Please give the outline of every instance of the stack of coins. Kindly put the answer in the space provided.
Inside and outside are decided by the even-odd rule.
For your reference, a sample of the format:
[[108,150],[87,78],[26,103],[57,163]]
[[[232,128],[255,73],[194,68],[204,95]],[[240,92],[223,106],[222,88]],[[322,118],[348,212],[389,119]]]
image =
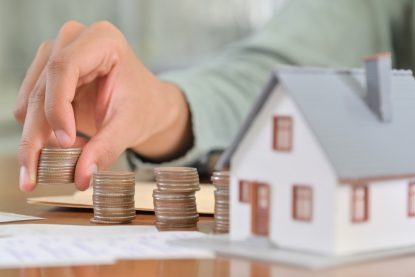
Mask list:
[[94,216],[91,220],[92,223],[103,224],[116,224],[129,223],[134,219],[136,215],[134,202],[135,184],[135,174],[132,172],[109,172],[99,172],[93,174],[93,200]]
[[214,193],[215,199],[215,216],[214,214],[215,219],[214,230],[213,228],[214,233],[229,233],[229,171],[216,171],[211,178],[213,184],[216,188]]
[[199,177],[196,169],[187,167],[163,167],[154,169],[157,187],[153,192],[154,207],[156,218],[156,226],[160,231],[171,230],[196,229],[199,218],[197,210],[195,192],[200,190]]
[[37,180],[37,184],[61,184],[74,183],[75,170],[77,162],[82,150],[81,148],[68,148],[64,149],[52,148],[42,148],[38,165]]

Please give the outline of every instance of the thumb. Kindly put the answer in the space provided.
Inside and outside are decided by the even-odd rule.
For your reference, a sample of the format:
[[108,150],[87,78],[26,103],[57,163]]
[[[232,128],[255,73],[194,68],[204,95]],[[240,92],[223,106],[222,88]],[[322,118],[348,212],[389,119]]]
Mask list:
[[83,150],[77,164],[75,175],[75,186],[80,190],[86,190],[89,186],[92,174],[99,170],[105,169],[115,161],[123,152],[126,148],[122,142],[122,136],[113,134],[120,134],[115,122],[101,128],[98,132],[83,148]]

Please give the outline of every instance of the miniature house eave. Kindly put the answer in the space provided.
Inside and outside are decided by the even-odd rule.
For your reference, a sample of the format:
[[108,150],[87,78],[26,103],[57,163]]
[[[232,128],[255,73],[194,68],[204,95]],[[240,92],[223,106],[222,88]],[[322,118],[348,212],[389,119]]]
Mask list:
[[283,66],[276,68],[264,90],[256,100],[233,142],[220,158],[217,164],[217,169],[221,169],[229,165],[231,158],[237,150],[241,141],[255,120],[257,114],[262,109],[270,95],[278,84],[284,86],[284,91],[292,98],[303,114],[338,176],[339,183],[352,185],[389,180],[415,178],[415,164],[413,160],[415,153],[415,148],[412,144],[415,140],[415,128],[413,128],[413,118],[415,118],[415,81],[412,76],[412,72],[407,70],[392,70],[392,104],[394,111],[393,121],[387,124],[382,123],[365,102],[366,92],[365,75],[362,69],[336,69],[314,68]]

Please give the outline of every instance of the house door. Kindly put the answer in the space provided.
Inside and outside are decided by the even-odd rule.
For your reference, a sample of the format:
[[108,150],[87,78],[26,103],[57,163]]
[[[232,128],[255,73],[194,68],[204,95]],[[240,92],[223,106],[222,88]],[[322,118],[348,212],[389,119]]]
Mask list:
[[251,198],[252,202],[252,211],[251,215],[252,219],[252,233],[259,236],[268,236],[269,232],[270,198],[270,189],[268,184],[262,183],[253,183],[252,186],[252,194]]

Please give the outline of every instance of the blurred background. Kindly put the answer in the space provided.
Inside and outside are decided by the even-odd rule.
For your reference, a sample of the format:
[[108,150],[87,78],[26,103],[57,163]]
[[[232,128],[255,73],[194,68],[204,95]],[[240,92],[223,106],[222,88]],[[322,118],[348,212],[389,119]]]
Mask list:
[[190,66],[199,63],[221,51],[228,44],[250,34],[265,24],[285,0],[173,0],[169,1],[155,0],[67,0],[0,0],[0,183],[6,178],[2,174],[8,174],[11,186],[16,186],[18,169],[15,157],[21,129],[14,121],[12,113],[14,103],[20,83],[40,43],[54,37],[63,23],[68,20],[77,20],[85,24],[90,24],[99,20],[108,20],[120,28],[126,36],[136,53],[153,72],[157,72]]

